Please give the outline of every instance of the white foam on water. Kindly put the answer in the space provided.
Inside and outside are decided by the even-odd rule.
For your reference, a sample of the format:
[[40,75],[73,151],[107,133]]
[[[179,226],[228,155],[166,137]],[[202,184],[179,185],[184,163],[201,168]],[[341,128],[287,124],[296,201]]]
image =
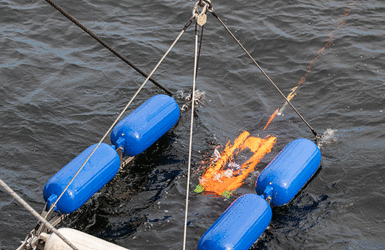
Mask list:
[[323,146],[337,141],[337,137],[336,135],[337,129],[334,129],[328,128],[323,134],[319,140],[318,141],[318,147],[322,147]]
[[[191,104],[192,93],[185,93],[181,90],[178,90],[176,94],[176,97],[179,99],[186,101],[186,103],[182,105],[181,111],[183,112],[190,108]],[[204,98],[206,93],[204,91],[197,89],[199,90],[195,90],[194,101],[196,106],[204,102]]]

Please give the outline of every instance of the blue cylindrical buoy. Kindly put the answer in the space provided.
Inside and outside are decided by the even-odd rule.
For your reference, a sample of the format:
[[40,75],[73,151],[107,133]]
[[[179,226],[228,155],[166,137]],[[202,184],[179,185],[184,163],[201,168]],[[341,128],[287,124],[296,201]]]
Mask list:
[[114,128],[111,133],[111,141],[115,146],[116,148],[123,147],[123,156],[135,156],[141,153],[154,143],[172,127],[175,125],[179,118],[180,114],[179,107],[174,99],[166,95],[160,94],[149,99],[119,122]]
[[[67,214],[76,210],[84,204],[95,193],[114,177],[118,171],[120,166],[120,158],[117,152],[109,144],[102,143],[97,149],[88,161],[58,202],[55,210],[62,214]],[[89,147],[70,162],[52,177],[48,181],[44,187],[43,193],[44,199],[47,203],[47,210],[55,202],[72,178],[83,164],[97,144],[96,144]]]
[[198,250],[245,250],[250,248],[254,244],[270,223],[272,216],[272,211],[266,200],[255,194],[247,194],[240,197],[231,204],[228,208],[218,219],[205,233],[200,240],[198,244]]
[[321,159],[321,154],[319,149],[315,143],[307,139],[300,138],[293,141],[288,144],[269,164],[260,174],[256,183],[256,190],[257,194],[266,196],[265,197],[271,196],[270,204],[273,206],[280,206],[285,204],[292,200],[301,189],[314,174],[320,165]]

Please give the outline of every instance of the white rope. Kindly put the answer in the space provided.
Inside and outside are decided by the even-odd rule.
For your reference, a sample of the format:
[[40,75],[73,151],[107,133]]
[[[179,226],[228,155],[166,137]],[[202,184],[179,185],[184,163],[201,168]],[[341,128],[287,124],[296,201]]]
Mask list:
[[189,146],[188,167],[187,179],[186,196],[185,215],[184,228],[183,249],[184,250],[185,250],[186,246],[187,224],[188,213],[189,193],[191,163],[192,147],[193,124],[194,119],[195,97],[196,75],[197,71],[197,67],[198,43],[198,25],[196,25],[195,44],[195,50],[194,67],[193,82],[192,97],[191,102],[192,100],[191,113],[190,134]]
[[70,247],[74,250],[78,250],[78,248],[76,247],[69,241],[45,219],[40,215],[29,205],[18,195],[4,182],[0,178],[0,186],[2,187],[12,196],[25,208],[34,215],[37,219],[43,223],[54,233],[61,239]]
[[177,42],[180,38],[184,32],[187,27],[185,25],[185,28],[183,29],[175,40],[167,51],[163,56],[155,67],[143,83],[139,88],[131,99],[127,104],[113,123],[93,150],[79,169],[65,188],[58,198],[52,205],[49,210],[46,216],[46,217],[50,215],[56,206],[56,205],[69,187],[76,177],[86,164],[97,149],[107,136],[112,130],[122,116],[145,85],[154,73]]

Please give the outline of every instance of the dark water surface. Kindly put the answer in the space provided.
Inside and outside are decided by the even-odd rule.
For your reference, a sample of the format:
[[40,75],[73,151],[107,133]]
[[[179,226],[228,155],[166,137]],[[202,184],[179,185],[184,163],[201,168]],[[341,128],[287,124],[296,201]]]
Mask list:
[[[286,95],[305,74],[307,79],[299,88],[293,103],[319,134],[323,134],[329,128],[332,134],[322,146],[322,170],[299,196],[287,206],[274,210],[273,222],[252,249],[385,249],[385,157],[385,72],[384,68],[385,6],[381,0],[351,1],[343,0],[307,1],[213,1],[214,8],[239,39]],[[144,79],[42,0],[0,0],[0,178],[4,180],[34,208],[40,212],[44,205],[42,190],[47,180],[83,150],[100,139]],[[184,112],[177,126],[120,173],[77,212],[70,215],[62,225],[78,229],[131,249],[182,249],[190,113]],[[288,107],[266,130],[262,131],[270,115],[285,102],[244,54],[214,17],[209,14],[205,32],[197,87],[207,94],[197,107],[193,143],[193,168],[198,169],[201,161],[211,154],[216,145],[224,145],[246,130],[253,135],[276,135],[278,141],[270,154],[257,166],[260,171],[288,142],[301,137],[313,139],[311,132]],[[149,73],[191,16],[194,1],[146,0],[139,1],[57,0],[58,4],[104,40],[144,70]],[[187,249],[195,249],[201,236],[235,199],[245,193],[254,193],[256,171],[231,198],[190,193],[189,225],[187,236]],[[192,85],[194,39],[192,26],[153,77],[175,92],[181,90],[187,93]],[[0,191],[0,242],[2,249],[15,249],[37,221],[6,193]],[[135,101],[130,110],[160,91],[149,82]],[[199,183],[200,170],[192,174],[191,189]],[[186,102],[182,99],[176,99],[181,106]],[[329,46],[318,53],[329,42]]]

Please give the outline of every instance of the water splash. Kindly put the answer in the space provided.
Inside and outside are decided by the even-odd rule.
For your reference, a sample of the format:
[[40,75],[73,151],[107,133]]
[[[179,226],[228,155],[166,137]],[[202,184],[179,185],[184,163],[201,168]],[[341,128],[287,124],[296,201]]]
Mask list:
[[330,128],[328,128],[323,134],[319,140],[318,140],[317,144],[320,149],[323,146],[337,141],[337,139],[336,135],[337,129],[334,130]]
[[[176,93],[176,97],[179,99],[186,101],[186,103],[182,105],[181,110],[183,112],[189,109],[191,105],[192,93],[187,93],[185,94],[182,90],[178,90]],[[195,104],[196,105],[200,104],[204,102],[205,94],[207,94],[203,91],[198,89],[199,90],[195,90],[194,100]]]

